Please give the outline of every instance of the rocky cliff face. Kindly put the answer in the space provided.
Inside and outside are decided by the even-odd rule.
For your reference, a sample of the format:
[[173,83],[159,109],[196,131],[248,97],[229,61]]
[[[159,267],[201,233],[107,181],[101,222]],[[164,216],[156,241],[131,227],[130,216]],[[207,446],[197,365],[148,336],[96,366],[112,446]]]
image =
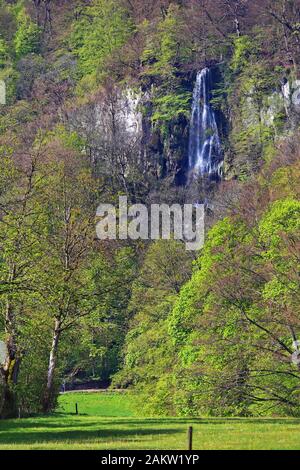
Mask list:
[[[72,126],[87,138],[94,161],[112,158],[113,149],[118,149],[124,174],[128,174],[134,152],[134,162],[140,162],[140,171],[150,174],[158,181],[166,178],[175,185],[186,185],[188,181],[189,159],[190,118],[182,113],[170,118],[162,127],[152,120],[155,112],[155,99],[152,87],[135,89],[128,86],[123,88],[112,86],[104,90],[89,103],[73,112],[70,119]],[[294,99],[296,83],[285,77],[275,90],[267,93],[258,104],[255,86],[244,96],[238,98],[237,102],[234,106],[228,105],[229,115],[219,106],[213,102],[213,107],[221,143],[225,157],[224,178],[230,178],[254,171],[256,163],[262,156],[264,147],[268,141],[280,136],[288,129],[295,127],[298,121],[298,115],[295,111]],[[218,67],[213,67],[211,75],[214,90],[222,85],[223,75]],[[192,91],[196,80],[196,73],[186,77]],[[192,113],[193,102],[191,98],[189,107]],[[200,98],[198,106],[202,106]],[[214,98],[213,92],[210,98]]]
[[145,104],[145,114],[143,118],[143,151],[144,157],[148,164],[153,170],[158,179],[164,178],[168,177],[177,184],[184,184],[186,177],[186,170],[188,162],[189,128],[189,122],[183,115],[169,122],[167,134],[163,134],[160,129],[154,126],[151,120],[152,112],[152,103],[148,98]]

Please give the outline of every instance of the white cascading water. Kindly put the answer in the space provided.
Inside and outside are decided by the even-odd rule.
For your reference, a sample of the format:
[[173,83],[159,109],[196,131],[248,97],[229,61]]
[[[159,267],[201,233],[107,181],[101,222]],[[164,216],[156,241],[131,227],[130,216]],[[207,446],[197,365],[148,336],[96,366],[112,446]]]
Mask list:
[[215,114],[210,102],[211,98],[212,82],[210,69],[205,68],[200,72],[198,72],[193,97],[192,113],[190,125],[189,150],[189,171],[190,177],[194,177],[207,175],[212,179],[221,179],[223,171],[223,158],[221,144]]

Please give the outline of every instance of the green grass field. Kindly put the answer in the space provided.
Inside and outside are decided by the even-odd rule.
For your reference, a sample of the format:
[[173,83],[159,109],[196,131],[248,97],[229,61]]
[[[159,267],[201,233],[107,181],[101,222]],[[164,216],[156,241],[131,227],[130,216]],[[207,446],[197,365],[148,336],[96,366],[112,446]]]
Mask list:
[[[40,449],[44,450],[59,449],[70,450],[74,449],[137,450],[186,450],[187,429],[190,424],[194,426],[194,450],[211,449],[272,449],[276,450],[295,449],[300,450],[300,419],[214,419],[138,418],[133,405],[134,399],[130,394],[114,393],[74,393],[61,395],[58,412],[49,417],[38,417],[18,420],[0,421],[0,450],[17,449]],[[76,401],[78,403],[79,415],[74,414]]]

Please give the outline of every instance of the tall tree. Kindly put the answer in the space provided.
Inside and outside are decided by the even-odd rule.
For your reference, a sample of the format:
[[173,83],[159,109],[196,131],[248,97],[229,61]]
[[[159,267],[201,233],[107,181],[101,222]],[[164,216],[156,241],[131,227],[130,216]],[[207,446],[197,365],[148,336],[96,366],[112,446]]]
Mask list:
[[55,375],[60,341],[62,334],[74,326],[82,318],[90,314],[95,307],[96,299],[90,288],[90,281],[87,271],[95,236],[95,212],[97,205],[97,181],[91,177],[91,171],[84,163],[81,156],[75,155],[70,151],[60,151],[59,160],[55,162],[55,172],[49,177],[44,193],[42,203],[46,211],[47,223],[47,231],[43,240],[44,250],[43,263],[37,268],[42,272],[41,281],[45,305],[53,324],[46,384],[43,404],[43,408],[46,412],[52,409],[55,396]]
[[38,198],[43,188],[43,179],[38,172],[40,154],[38,150],[30,155],[26,164],[16,166],[11,158],[1,158],[2,174],[2,183],[10,185],[1,191],[0,209],[1,213],[0,223],[1,227],[0,244],[1,248],[0,269],[0,304],[4,321],[5,341],[7,353],[5,362],[0,369],[0,373],[4,382],[4,401],[2,415],[7,416],[16,414],[16,400],[15,391],[23,352],[20,348],[19,330],[23,321],[23,303],[29,297],[37,293],[37,281],[34,268],[41,258],[40,238],[43,227],[43,216],[37,203]]

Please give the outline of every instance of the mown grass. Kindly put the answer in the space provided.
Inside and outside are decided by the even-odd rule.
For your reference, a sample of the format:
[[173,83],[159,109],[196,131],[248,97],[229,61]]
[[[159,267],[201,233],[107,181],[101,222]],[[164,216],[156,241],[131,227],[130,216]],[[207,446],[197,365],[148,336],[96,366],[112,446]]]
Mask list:
[[[186,435],[188,426],[193,424],[194,430],[194,450],[227,449],[272,449],[277,450],[300,449],[300,419],[215,419],[137,418],[133,403],[134,399],[128,394],[97,393],[81,394],[76,394],[61,395],[59,411],[51,416],[5,421],[0,422],[0,450],[16,449],[52,450],[56,449],[125,450],[186,450],[187,441]],[[79,416],[74,415],[76,401],[79,407]]]
[[134,398],[132,394],[125,392],[103,392],[95,393],[91,392],[87,393],[76,392],[72,393],[67,393],[60,395],[59,401],[58,412],[70,414],[75,412],[75,403],[77,403],[79,414],[84,414],[92,416],[111,417],[129,417],[136,416],[137,411],[134,405]]

